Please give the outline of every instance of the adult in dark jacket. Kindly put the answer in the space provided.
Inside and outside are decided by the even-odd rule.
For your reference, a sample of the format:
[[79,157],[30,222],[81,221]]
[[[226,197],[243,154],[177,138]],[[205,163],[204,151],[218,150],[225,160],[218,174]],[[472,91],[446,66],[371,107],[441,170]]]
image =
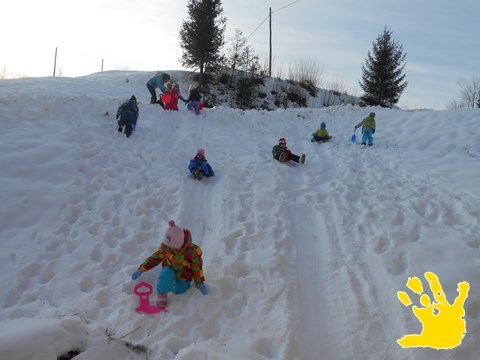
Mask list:
[[152,104],[157,103],[163,107],[164,107],[164,105],[161,100],[157,100],[156,88],[159,88],[164,94],[166,91],[165,86],[164,84],[168,82],[170,79],[170,75],[162,72],[158,72],[156,75],[151,78],[146,82],[146,86],[151,95],[151,98],[150,103]]
[[116,119],[118,119],[118,132],[122,132],[124,130],[127,138],[131,136],[133,130],[136,126],[139,114],[139,110],[137,104],[136,98],[133,94],[130,99],[122,104],[117,110]]

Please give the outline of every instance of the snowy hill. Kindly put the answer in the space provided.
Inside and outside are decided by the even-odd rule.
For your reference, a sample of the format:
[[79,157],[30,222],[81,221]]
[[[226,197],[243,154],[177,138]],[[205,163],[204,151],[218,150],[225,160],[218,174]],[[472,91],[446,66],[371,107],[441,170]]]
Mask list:
[[[3,129],[0,144],[0,305],[0,359],[51,360],[73,351],[75,360],[146,359],[301,359],[441,359],[477,360],[479,351],[480,312],[479,308],[480,211],[478,110],[435,111],[364,108],[349,106],[261,111],[241,111],[222,106],[204,110],[199,117],[184,109],[169,113],[150,103],[144,83],[153,73],[131,72],[106,72],[78,78],[34,78],[0,80],[0,123]],[[130,275],[160,245],[170,219],[191,230],[194,242],[202,248],[208,294],[204,296],[194,288],[181,295],[170,295],[169,313],[147,315],[134,312],[139,300],[132,290],[140,280],[155,285],[158,267],[132,282]],[[457,282],[466,281],[471,285],[465,305],[466,334],[460,346],[449,351],[426,348],[402,349],[396,340],[407,334],[420,334],[421,326],[411,310],[397,299],[397,291],[409,291],[405,285],[409,277],[416,276],[423,280],[425,292],[431,294],[423,276],[426,271],[436,273],[451,304],[457,295]],[[114,115],[119,104],[134,93],[141,102],[137,131],[129,139],[117,132]],[[376,111],[377,127],[374,146],[366,149],[350,141],[355,125],[371,111]],[[187,163],[198,147],[203,147],[216,176],[197,182],[187,171]],[[305,165],[283,164],[272,159],[271,148],[284,136],[293,152],[308,156]],[[323,144],[310,143],[310,134],[325,121],[334,141]],[[189,80],[176,73],[185,97]],[[414,303],[419,306],[419,295],[409,292]]]

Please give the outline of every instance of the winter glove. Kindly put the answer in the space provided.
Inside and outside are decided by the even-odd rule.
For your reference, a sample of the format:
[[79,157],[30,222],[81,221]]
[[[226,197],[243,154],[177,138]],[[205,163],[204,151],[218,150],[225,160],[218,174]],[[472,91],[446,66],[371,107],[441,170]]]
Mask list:
[[206,284],[197,284],[196,287],[203,295],[206,295],[207,293],[207,289],[205,285]]
[[372,134],[376,133],[375,132],[375,129],[372,129]]
[[140,277],[140,276],[143,272],[142,270],[138,269],[131,275],[132,280],[135,280]]

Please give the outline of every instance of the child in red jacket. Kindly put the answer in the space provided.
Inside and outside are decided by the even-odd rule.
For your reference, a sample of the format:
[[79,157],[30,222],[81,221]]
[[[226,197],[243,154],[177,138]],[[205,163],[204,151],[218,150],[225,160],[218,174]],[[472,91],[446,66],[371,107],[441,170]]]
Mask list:
[[161,263],[162,269],[158,276],[156,289],[157,291],[157,298],[156,305],[160,308],[165,308],[167,305],[167,295],[170,291],[175,294],[182,294],[188,290],[192,281],[203,295],[207,294],[203,272],[202,252],[201,248],[193,243],[190,231],[186,228],[182,229],[176,225],[171,219],[168,223],[169,227],[165,233],[165,237],[158,250],[146,259],[132,275],[132,280],[136,280],[144,272],[148,271]]

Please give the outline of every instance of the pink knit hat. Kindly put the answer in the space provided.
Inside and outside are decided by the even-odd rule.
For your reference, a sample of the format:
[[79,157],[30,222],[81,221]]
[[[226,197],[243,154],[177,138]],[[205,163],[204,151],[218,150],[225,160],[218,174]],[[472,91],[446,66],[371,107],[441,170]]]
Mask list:
[[174,221],[172,220],[168,221],[169,227],[167,230],[165,234],[164,244],[171,248],[178,249],[182,247],[184,243],[184,233],[182,229],[176,225]]
[[199,154],[203,156],[205,159],[205,149],[201,148],[200,147],[197,151],[197,155]]

